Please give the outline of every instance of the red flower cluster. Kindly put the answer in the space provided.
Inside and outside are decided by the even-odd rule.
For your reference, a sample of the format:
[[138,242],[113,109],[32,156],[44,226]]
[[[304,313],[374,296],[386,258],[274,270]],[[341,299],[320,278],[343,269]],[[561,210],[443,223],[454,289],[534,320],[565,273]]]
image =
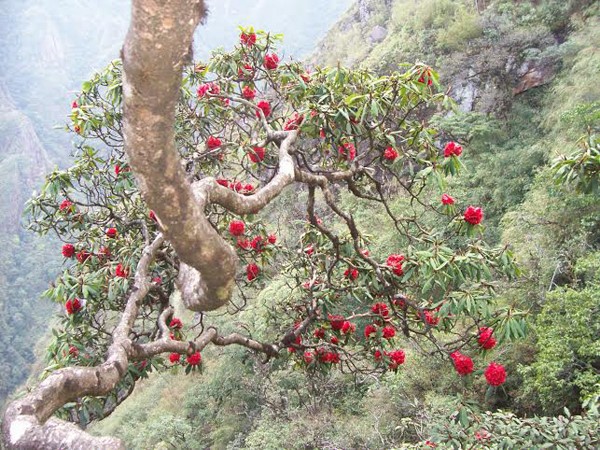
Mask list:
[[462,151],[462,146],[461,146],[455,142],[452,142],[452,141],[447,143],[444,149],[444,156],[446,157],[457,156],[457,157],[461,155]]
[[308,364],[312,363],[313,359],[313,355],[310,351],[306,351],[303,355],[303,359],[306,364]]
[[256,94],[254,90],[249,86],[245,86],[242,90],[242,97],[247,100],[252,101],[255,97]]
[[275,70],[278,66],[279,62],[279,58],[276,54],[272,53],[273,54],[266,54],[264,57],[264,65],[266,69],[271,70]]
[[268,243],[272,245],[273,245],[277,242],[277,238],[276,235],[272,234],[269,234],[267,238]]
[[463,354],[458,351],[454,351],[450,356],[454,363],[455,368],[459,375],[464,376],[472,373],[474,369],[474,365],[472,359],[468,356]]
[[267,117],[271,114],[271,106],[269,102],[264,100],[259,102],[256,106],[260,110],[256,110],[256,117],[260,119],[260,112],[261,110],[263,114],[266,118]]
[[79,354],[79,350],[78,348],[74,346],[70,346],[69,348],[69,352],[68,352],[73,358],[77,358]]
[[263,161],[265,156],[265,150],[263,147],[255,146],[252,150],[248,152],[249,159],[254,163],[257,163]]
[[73,208],[73,203],[70,201],[66,199],[64,199],[59,206],[59,210],[61,211],[65,211],[70,212]]
[[180,361],[181,355],[178,353],[171,353],[169,356],[169,360],[171,363],[172,364],[179,363]]
[[316,353],[319,361],[323,363],[325,363],[336,364],[340,362],[340,358],[338,353],[333,351],[328,351],[324,348],[320,348],[316,350]]
[[372,334],[376,333],[377,332],[377,328],[376,326],[372,324],[368,324],[364,329],[364,334],[365,338],[370,338]]
[[308,246],[303,250],[306,255],[311,256],[314,252],[314,248],[312,244]]
[[178,318],[174,318],[170,321],[169,326],[169,328],[180,329],[184,326],[183,325],[182,321]]
[[472,225],[476,225],[480,224],[483,218],[483,210],[479,207],[468,206],[464,214],[464,220]]
[[313,336],[318,339],[323,339],[325,336],[325,330],[322,328],[318,328],[313,332]]
[[239,236],[243,234],[245,230],[245,224],[243,221],[239,220],[232,220],[229,225],[229,233],[234,236]]
[[213,95],[217,95],[220,94],[220,88],[218,84],[214,83],[210,82],[212,83],[205,83],[199,86],[197,90],[197,94],[198,98],[202,98],[203,97],[208,93]]
[[334,315],[328,314],[328,319],[332,329],[336,331],[342,330],[343,326],[344,326],[345,320],[343,316],[339,315]]
[[356,154],[356,150],[355,146],[351,143],[345,143],[338,147],[338,151],[341,156],[351,161],[355,160]]
[[393,254],[387,257],[386,264],[387,266],[392,268],[393,273],[399,276],[402,276],[404,272],[403,271],[402,265],[405,258],[403,255],[397,254]]
[[76,257],[78,261],[78,262],[83,264],[91,255],[91,253],[90,253],[85,250],[81,250],[81,251],[77,253]]
[[117,236],[117,232],[116,228],[108,228],[106,231],[106,236],[109,238],[114,238]]
[[213,150],[221,146],[222,144],[221,140],[218,138],[213,136],[209,136],[206,142],[207,147],[209,150]]
[[260,268],[254,263],[251,263],[247,265],[246,272],[248,281],[252,281],[256,278],[257,278],[260,272]]
[[492,337],[493,332],[493,328],[487,327],[481,327],[479,330],[478,342],[481,347],[486,350],[491,349],[495,347],[497,342],[493,336]]
[[157,222],[157,218],[155,212],[152,210],[149,211],[149,216],[150,220],[155,221],[153,222]]
[[377,314],[384,318],[389,316],[389,312],[388,307],[385,303],[381,302],[373,305],[372,304],[371,311],[375,314]]
[[201,364],[201,360],[202,360],[200,352],[197,351],[191,355],[189,355],[186,359],[187,363],[192,366],[197,366]]
[[381,361],[381,360],[383,356],[383,354],[378,348],[373,354],[375,361]]
[[[243,67],[238,68],[238,78],[248,81],[252,80],[254,76],[254,71],[253,67],[249,64],[244,64]],[[242,94],[243,96],[243,91]]]
[[74,256],[75,252],[75,248],[72,244],[68,243],[62,246],[62,255],[67,258],[71,258]]
[[506,373],[505,368],[501,365],[494,362],[491,362],[484,372],[484,375],[488,384],[492,386],[499,386],[503,384],[506,380]]
[[288,131],[292,130],[296,130],[302,123],[304,119],[304,116],[299,114],[296,112],[294,112],[291,118],[286,121],[284,125],[284,130]]
[[390,161],[394,161],[399,155],[397,151],[393,148],[391,147],[387,147],[384,151],[383,156],[386,160]]
[[444,193],[442,196],[441,201],[443,205],[453,205],[455,202],[454,198],[449,195]]
[[70,315],[74,314],[78,312],[82,309],[82,305],[80,299],[76,298],[72,300],[68,300],[65,304],[65,308],[68,315]]
[[252,46],[256,43],[257,38],[255,33],[248,33],[242,32],[240,36],[240,42],[244,45],[251,47]]
[[128,271],[120,262],[116,267],[115,271],[115,275],[116,277],[127,278],[128,276]]
[[255,187],[251,184],[245,184],[245,185],[240,182],[232,182],[228,180],[224,179],[217,179],[216,182],[220,185],[242,194],[248,194],[254,191]]
[[432,78],[431,69],[427,67],[421,74],[418,80],[418,82],[422,83],[426,83],[429,86],[433,85],[432,84]]
[[353,267],[349,267],[345,270],[344,274],[345,278],[349,279],[349,280],[353,281],[357,279],[359,274],[358,269]]
[[341,331],[344,334],[353,334],[356,330],[356,324],[353,323],[345,320],[342,326]]
[[383,328],[382,333],[384,339],[390,339],[394,337],[396,333],[396,331],[394,327],[389,325]]
[[386,352],[386,356],[388,356],[391,360],[390,365],[389,363],[389,368],[393,370],[397,368],[397,367],[405,362],[405,352],[402,350],[393,350],[395,351]]
[[433,327],[437,325],[441,319],[436,315],[436,311],[427,310],[425,311],[424,312],[424,318],[428,325]]

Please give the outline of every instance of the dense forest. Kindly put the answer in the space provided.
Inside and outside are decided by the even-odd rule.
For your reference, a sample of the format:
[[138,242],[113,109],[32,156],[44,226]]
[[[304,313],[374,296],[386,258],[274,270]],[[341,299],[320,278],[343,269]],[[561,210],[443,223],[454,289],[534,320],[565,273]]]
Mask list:
[[[592,1],[359,0],[340,18],[306,61],[312,67],[344,65],[386,76],[416,63],[435,69],[435,82],[457,102],[447,112],[442,106],[425,111],[422,118],[440,130],[434,141],[440,146],[449,139],[461,145],[462,176],[448,178],[446,191],[484,209],[482,234],[489,243],[512,250],[518,266],[518,277],[493,281],[495,310],[503,320],[495,325],[498,345],[479,353],[474,375],[458,378],[449,360],[435,356],[435,349],[402,340],[407,362],[399,369],[368,374],[350,373],[323,365],[319,370],[306,370],[291,351],[271,360],[242,348],[208,347],[202,352],[202,370],[190,372],[177,364],[164,371],[144,371],[127,399],[104,420],[90,422],[90,416],[70,417],[93,434],[119,436],[131,448],[596,448],[600,443],[597,424],[600,392],[600,142],[600,6]],[[0,400],[30,372],[34,343],[41,333],[24,338],[22,331],[45,322],[52,308],[49,302],[37,304],[33,297],[58,271],[58,261],[39,263],[62,244],[36,238],[18,229],[18,216],[8,229],[2,275],[2,330],[3,344]],[[48,150],[52,137],[40,142],[8,91],[2,90],[0,110],[3,129],[19,130],[20,137],[3,144],[2,183],[25,187],[20,202],[53,164],[70,165],[64,153]],[[272,341],[279,330],[278,315],[288,307],[287,270],[275,264],[253,299],[205,315],[220,329],[244,328],[255,340]],[[334,193],[340,209],[352,212],[357,225],[369,232],[369,250],[375,255],[387,255],[403,242],[389,218],[368,202],[342,189]],[[276,230],[278,245],[293,247],[301,241],[306,193],[289,188],[259,215],[266,228]],[[501,361],[508,377],[499,387],[487,386],[482,370],[490,361]],[[286,31],[282,47],[303,56],[314,42],[301,44]],[[186,310],[177,295],[172,299],[176,315],[185,323],[193,323],[198,315]],[[57,343],[48,337],[38,350],[41,365],[57,362],[51,351],[43,364],[43,346]],[[200,40],[219,46],[223,41],[199,28]],[[396,212],[408,206],[400,194],[389,205]],[[293,26],[303,31],[317,22],[309,16]],[[439,198],[436,188],[422,191],[426,203]],[[227,2],[211,14],[224,16],[235,7]],[[330,218],[322,200],[315,207],[323,221]],[[16,141],[26,141],[32,150],[20,154]],[[36,168],[24,176],[16,168],[25,165]],[[2,204],[7,216],[21,208]],[[292,25],[296,13],[291,8],[285,20]],[[329,11],[332,22],[342,8]],[[440,226],[442,219],[431,219],[430,226]],[[36,160],[18,160],[24,153]],[[197,58],[209,55],[202,47]]]

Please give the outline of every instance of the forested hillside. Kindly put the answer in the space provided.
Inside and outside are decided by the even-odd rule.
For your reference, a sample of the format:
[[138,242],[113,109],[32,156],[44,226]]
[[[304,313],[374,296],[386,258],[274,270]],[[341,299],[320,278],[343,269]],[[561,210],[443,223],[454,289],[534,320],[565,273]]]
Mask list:
[[[413,349],[410,354],[413,364],[377,379],[331,371],[305,373],[283,357],[267,363],[241,350],[207,351],[202,375],[186,376],[175,368],[170,373],[150,376],[112,416],[93,426],[93,432],[122,436],[133,448],[373,448],[446,446],[484,448],[592,448],[598,445],[597,410],[600,391],[599,231],[600,209],[597,185],[585,188],[556,175],[555,158],[575,153],[597,155],[600,108],[600,21],[597,3],[589,1],[533,1],[390,0],[359,1],[331,31],[310,60],[316,65],[348,64],[389,74],[403,63],[423,62],[440,71],[440,81],[457,101],[456,112],[432,117],[448,136],[464,145],[465,174],[452,182],[450,190],[457,198],[468,197],[485,209],[485,236],[513,248],[524,274],[515,282],[500,286],[500,304],[526,319],[527,335],[521,339],[501,336],[502,350],[491,350],[487,360],[502,359],[509,375],[504,387],[486,390],[479,380],[458,382],[445,363]],[[237,319],[257,336],[268,339],[274,306],[283,301],[285,281],[277,277]],[[354,211],[358,221],[373,232],[372,250],[376,255],[394,247],[397,238],[390,223],[363,204],[340,192],[341,207]],[[290,193],[267,211],[267,223],[288,225],[278,228],[283,242],[294,242],[299,231],[293,224],[304,212],[287,206],[295,194]],[[564,407],[583,416],[565,416]],[[222,326],[227,328],[228,316],[222,316]]]

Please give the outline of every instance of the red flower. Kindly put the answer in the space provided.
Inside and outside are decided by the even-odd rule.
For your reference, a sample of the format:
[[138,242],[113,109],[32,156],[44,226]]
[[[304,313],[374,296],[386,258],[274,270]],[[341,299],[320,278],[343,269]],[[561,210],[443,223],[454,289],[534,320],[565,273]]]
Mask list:
[[421,74],[418,80],[418,82],[422,83],[426,83],[429,86],[433,85],[432,84],[431,69],[428,67],[424,69],[424,70]]
[[189,355],[186,359],[187,363],[192,366],[199,366],[197,365],[201,364],[201,355],[198,351],[191,355]]
[[74,127],[74,131],[78,134],[82,133],[81,132],[81,129],[79,125],[75,125]]
[[345,143],[338,147],[338,151],[341,156],[351,161],[355,159],[356,155],[356,151],[355,146],[351,143]]
[[444,156],[446,157],[457,156],[457,157],[461,155],[462,151],[462,146],[461,146],[455,142],[448,142],[445,147],[444,150]]
[[270,234],[267,239],[267,240],[269,244],[274,245],[276,243],[277,239],[276,235],[272,234]]
[[72,109],[78,108],[78,105],[76,101],[73,101],[71,107],[72,105]]
[[458,351],[454,351],[450,356],[454,363],[455,368],[459,375],[464,376],[469,374],[473,372],[474,368],[472,359],[468,356],[463,354]]
[[455,202],[454,198],[449,195],[444,193],[442,196],[441,200],[443,205],[451,205],[455,203]]
[[325,330],[322,328],[318,328],[313,332],[313,336],[318,339],[323,339],[325,336]]
[[348,321],[344,321],[341,330],[343,334],[353,334],[356,330],[356,324],[353,323]]
[[328,319],[333,330],[339,331],[343,328],[344,322],[344,317],[340,315],[334,315],[328,314]]
[[405,258],[403,255],[397,254],[391,254],[393,255],[389,255],[386,261],[387,266],[392,268],[393,273],[399,276],[403,275],[403,271],[402,264]]
[[116,228],[108,228],[106,231],[106,236],[110,238],[115,238],[117,234],[117,232]]
[[383,157],[389,161],[394,161],[399,155],[397,151],[393,148],[391,147],[387,147],[384,152],[383,155]]
[[377,314],[384,318],[388,316],[389,314],[388,306],[384,303],[380,302],[373,305],[372,304],[371,311],[375,314]]
[[149,211],[149,216],[150,220],[155,221],[153,222],[157,222],[157,218],[155,212],[152,210]]
[[91,254],[85,250],[81,250],[81,251],[77,253],[76,257],[78,261],[78,262],[83,263],[91,256]]
[[111,252],[110,248],[104,246],[102,247],[101,247],[98,254],[99,254],[99,256],[108,258],[111,256]]
[[180,329],[184,326],[183,325],[182,321],[178,318],[174,318],[170,321],[169,326],[169,328]]
[[252,150],[248,152],[249,157],[250,159],[253,163],[257,163],[264,160],[265,154],[265,149],[262,147],[255,146]]
[[426,310],[428,311],[424,311],[424,317],[427,324],[431,326],[435,326],[439,323],[440,319],[440,318],[436,316],[434,311]]
[[495,347],[497,342],[493,336],[492,337],[493,332],[493,328],[485,327],[481,327],[479,330],[478,342],[481,347],[486,350],[491,349]]
[[206,144],[209,150],[213,150],[221,146],[222,144],[221,140],[218,138],[210,135],[206,142]]
[[364,329],[364,334],[365,338],[367,338],[371,337],[371,335],[377,332],[377,329],[375,325],[371,324],[368,324]]
[[64,244],[62,248],[62,255],[67,258],[72,258],[75,253],[75,247],[71,244]]
[[332,336],[330,339],[331,344],[336,345],[339,343],[339,339],[335,336]]
[[[238,78],[248,81],[252,80],[254,76],[254,71],[253,67],[249,64],[244,64],[243,67],[238,68]],[[242,94],[243,96],[243,91]],[[247,99],[250,100],[252,99]]]
[[303,357],[304,361],[306,364],[310,364],[313,360],[313,354],[309,351],[305,351]]
[[239,248],[247,250],[251,248],[251,244],[249,240],[248,239],[244,239],[242,240],[238,239],[237,241],[237,245]]
[[239,220],[232,220],[229,225],[229,233],[234,236],[240,236],[244,233],[245,229],[245,224],[243,221]]
[[258,235],[254,237],[250,243],[251,246],[253,250],[259,253],[263,251],[265,245],[262,236]]
[[224,179],[215,179],[216,183],[229,189],[230,183],[228,180]]
[[383,338],[388,339],[390,339],[394,337],[396,333],[394,327],[387,325],[389,326],[385,326],[382,331]]
[[162,284],[162,280],[161,277],[157,276],[152,278],[152,282],[157,285],[161,285]]
[[284,130],[288,131],[292,130],[296,130],[302,123],[304,119],[304,115],[300,115],[296,112],[294,112],[291,118],[286,121],[284,126]]
[[304,249],[304,253],[309,256],[310,256],[314,253],[314,249],[313,245],[309,245]]
[[128,276],[128,271],[120,262],[116,267],[115,271],[115,275],[116,277],[127,278]]
[[258,266],[254,263],[249,263],[251,264],[248,264],[246,269],[247,277],[248,281],[252,281],[256,278],[257,278],[260,272],[260,270]]
[[255,187],[251,184],[247,184],[243,187],[242,192],[247,194],[250,193],[255,190]]
[[114,168],[115,176],[117,176],[117,178],[122,170],[121,166],[117,164],[117,166],[116,164]]
[[78,312],[82,309],[82,305],[80,300],[76,298],[72,300],[68,300],[65,304],[66,311],[69,316]]
[[483,210],[479,207],[468,206],[464,214],[464,220],[472,225],[476,225],[480,224],[483,218]]
[[66,199],[64,199],[59,206],[59,210],[62,211],[71,211],[73,208],[73,203],[70,201]]
[[248,33],[242,32],[240,36],[240,42],[245,45],[250,47],[254,45],[256,42],[256,38],[257,38],[255,33]]
[[269,70],[273,70],[277,68],[278,67],[279,59],[277,55],[273,53],[271,54],[266,54],[264,58],[264,64],[265,68]]
[[329,363],[336,364],[340,362],[339,354],[335,352],[331,351],[326,351],[325,349],[321,348],[317,350],[317,355],[320,361],[324,363]]
[[255,95],[255,91],[249,86],[245,86],[242,90],[242,97],[245,99],[250,101],[254,99],[256,94]]
[[263,114],[266,118],[267,117],[271,114],[271,107],[269,102],[264,100],[259,102],[258,101],[257,108],[260,109],[256,111],[256,115],[260,120],[260,112],[261,110]]
[[173,364],[180,362],[181,355],[178,353],[171,353],[169,356],[169,361]]
[[357,269],[353,267],[349,267],[345,270],[344,274],[345,278],[349,279],[352,281],[356,280],[358,277],[359,273]]
[[405,352],[402,350],[395,350],[390,352],[386,352],[386,356],[388,356],[391,360],[390,365],[389,363],[389,368],[393,370],[397,368],[397,367],[405,362]]
[[78,348],[74,346],[70,346],[69,349],[69,355],[70,355],[75,358],[77,358],[79,354],[79,352]]
[[323,138],[323,140],[326,136],[325,130],[324,129],[320,129],[319,134],[320,138]]
[[491,362],[484,372],[484,375],[488,384],[492,386],[499,386],[503,384],[506,380],[506,373],[505,368],[501,365],[494,362]]
[[220,94],[220,87],[218,84],[214,83],[210,82],[212,83],[205,83],[199,86],[197,90],[197,94],[198,98],[202,98],[203,97],[208,93],[213,95],[217,95]]
[[383,356],[382,352],[378,349],[376,350],[375,351],[373,355],[376,362],[381,360]]

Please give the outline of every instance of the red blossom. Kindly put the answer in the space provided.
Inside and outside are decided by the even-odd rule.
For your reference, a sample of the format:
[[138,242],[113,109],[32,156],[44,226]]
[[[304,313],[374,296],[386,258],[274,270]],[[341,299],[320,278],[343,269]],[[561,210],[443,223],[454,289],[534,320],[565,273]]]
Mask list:
[[248,33],[242,32],[240,36],[240,42],[244,45],[245,45],[249,47],[253,46],[256,42],[257,37],[255,33]]
[[265,244],[263,237],[259,235],[258,235],[254,237],[250,243],[252,249],[258,253],[262,252],[264,250]]
[[349,160],[352,161],[355,159],[356,155],[356,150],[355,146],[351,143],[345,143],[338,147],[338,151],[340,155],[344,158]]
[[109,238],[114,238],[117,236],[117,232],[116,228],[111,228],[113,227],[106,229],[106,236]]
[[68,244],[63,245],[62,250],[62,255],[67,258],[71,258],[74,256],[75,252],[75,248],[72,244],[68,243]]
[[474,368],[473,360],[468,356],[463,354],[458,351],[454,351],[450,356],[454,363],[455,368],[457,372],[460,376],[464,376],[468,375],[473,372]]
[[389,357],[391,361],[389,365],[389,368],[393,370],[397,368],[397,367],[405,362],[405,352],[402,350],[393,350],[395,351],[386,352],[386,356],[388,356]]
[[81,251],[77,253],[76,257],[78,261],[78,262],[83,264],[91,255],[92,254],[85,250],[81,250]]
[[462,146],[461,146],[455,142],[450,141],[446,144],[444,148],[444,157],[448,158],[449,157],[454,156],[459,157],[462,153]]
[[263,161],[265,156],[265,150],[263,147],[255,146],[252,150],[248,152],[249,159],[254,163],[257,163]]
[[155,221],[153,222],[157,222],[157,218],[155,212],[152,210],[149,211],[149,216],[150,220]]
[[178,318],[172,318],[172,319],[169,324],[169,328],[178,329],[180,329],[184,326],[183,325],[182,321]]
[[386,265],[391,268],[393,273],[399,276],[403,275],[403,270],[402,265],[405,258],[402,254],[392,254],[388,256],[386,261]]
[[455,202],[454,198],[449,195],[444,193],[441,198],[441,201],[443,205],[453,205]]
[[246,269],[247,279],[248,281],[252,281],[257,278],[260,272],[260,269],[255,263],[251,263],[247,265]]
[[426,322],[429,326],[435,326],[439,323],[440,319],[435,313],[435,311],[427,310],[425,311],[424,312],[424,318]]
[[260,120],[260,111],[263,111],[262,112],[265,117],[269,117],[271,113],[271,106],[269,102],[264,100],[257,103],[259,104],[255,105],[257,106],[258,110],[256,110],[256,115]]
[[111,256],[111,252],[110,248],[103,246],[99,249],[98,255],[102,257],[108,258]]
[[266,54],[264,57],[264,65],[266,69],[270,70],[274,70],[278,67],[279,61],[279,57],[274,53],[270,53],[272,54]]
[[197,90],[197,94],[198,98],[202,98],[203,97],[208,93],[213,95],[217,95],[220,94],[220,87],[218,84],[210,82],[211,83],[205,83],[199,86]]
[[252,101],[255,97],[256,94],[254,90],[249,86],[245,86],[242,90],[242,97],[247,100]]
[[341,330],[344,324],[344,317],[341,315],[334,315],[328,314],[328,319],[333,330],[337,331]]
[[302,123],[304,119],[304,116],[299,114],[296,112],[294,112],[291,118],[286,121],[284,125],[284,130],[288,131],[292,130],[296,130]]
[[353,334],[356,330],[356,324],[353,323],[345,320],[342,326],[341,331],[344,334]]
[[310,256],[314,253],[314,249],[313,245],[309,245],[304,249],[304,253],[309,256]]
[[247,250],[248,250],[251,248],[251,244],[249,240],[247,239],[238,239],[237,242],[237,246],[242,249]]
[[65,308],[68,315],[70,315],[74,314],[78,312],[82,309],[82,305],[80,299],[76,298],[72,300],[68,300],[65,304]]
[[376,361],[381,361],[382,357],[383,357],[383,353],[378,349],[376,350],[375,351],[373,355],[375,360]]
[[[238,78],[248,81],[252,80],[254,76],[254,71],[253,67],[249,64],[245,63],[242,67],[238,68]],[[241,95],[244,95],[243,91]],[[247,100],[251,100],[253,99],[249,99]],[[245,95],[244,98],[246,98]]]
[[79,108],[78,107],[78,105],[76,101],[73,101],[71,106],[72,108],[73,109]]
[[233,236],[240,236],[244,234],[245,228],[245,224],[243,221],[239,220],[232,220],[229,225],[229,233]]
[[372,304],[371,310],[373,313],[379,315],[384,318],[388,317],[389,313],[388,306],[384,303],[380,302],[373,305]]
[[481,347],[486,350],[489,350],[495,347],[497,342],[493,336],[492,337],[493,332],[493,328],[487,327],[481,327],[479,330],[478,342]]
[[171,353],[169,356],[169,361],[172,363],[170,364],[175,364],[180,362],[181,356],[179,353]]
[[384,158],[389,161],[394,161],[399,155],[398,153],[395,149],[391,147],[387,147],[384,152],[383,155]]
[[269,234],[267,240],[269,244],[274,245],[277,241],[277,236],[273,234]]
[[59,206],[59,210],[61,211],[65,211],[69,212],[73,210],[73,203],[70,201],[66,199],[64,199]]
[[78,348],[74,346],[70,346],[69,349],[69,356],[70,354],[73,358],[77,358],[79,354],[79,350]]
[[157,285],[161,285],[162,284],[162,280],[161,277],[157,276],[152,278],[152,282]]
[[356,280],[358,278],[359,272],[357,268],[352,267],[348,267],[345,271],[344,274],[345,278],[346,278],[352,281]]
[[432,73],[430,68],[426,67],[421,74],[418,80],[419,83],[426,83],[428,87],[432,85]]
[[371,337],[371,335],[377,332],[377,327],[373,324],[368,324],[364,329],[364,334],[365,338],[367,338]]
[[82,133],[81,132],[81,129],[79,125],[75,125],[74,127],[74,131],[78,134]]
[[209,136],[206,142],[207,147],[209,150],[213,150],[220,147],[222,144],[221,140],[218,138],[213,136]]
[[303,359],[306,364],[308,364],[312,363],[313,359],[314,356],[312,352],[308,351],[305,351],[303,355]]
[[391,326],[387,325],[389,326],[385,326],[382,330],[382,335],[384,339],[390,339],[394,337],[396,333],[395,328]]
[[319,134],[320,138],[324,139],[326,136],[326,134],[324,129],[320,129]]
[[325,336],[325,330],[322,328],[318,328],[313,332],[313,336],[318,339],[323,339]]
[[330,339],[331,344],[336,345],[339,343],[339,339],[335,336],[332,336]]
[[129,273],[127,268],[125,267],[120,263],[116,266],[115,273],[115,275],[116,277],[127,278]]
[[506,380],[507,375],[505,368],[501,365],[492,361],[485,370],[484,375],[488,384],[496,387],[502,385]]
[[200,352],[197,351],[191,355],[189,355],[186,359],[187,363],[191,366],[197,366],[201,364],[201,360],[202,360]]
[[464,214],[464,220],[472,225],[476,225],[480,224],[483,219],[483,210],[479,207],[468,206]]

